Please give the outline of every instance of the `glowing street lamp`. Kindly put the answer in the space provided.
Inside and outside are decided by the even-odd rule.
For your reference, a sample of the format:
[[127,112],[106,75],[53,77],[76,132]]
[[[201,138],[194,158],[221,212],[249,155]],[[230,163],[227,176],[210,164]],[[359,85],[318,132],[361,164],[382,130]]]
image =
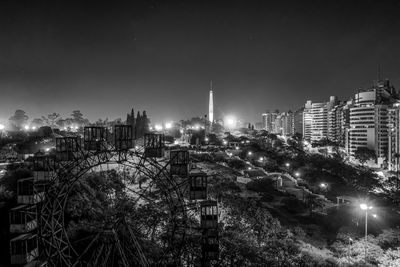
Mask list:
[[223,142],[223,145],[227,145],[228,143],[225,139]]
[[205,141],[208,142],[209,140],[209,138],[207,137],[205,137]]
[[171,129],[172,127],[172,123],[171,122],[167,122],[166,124],[165,122],[165,128],[167,129]]
[[2,124],[0,124],[0,131],[5,129],[5,126]]
[[237,121],[235,117],[233,116],[228,116],[226,117],[225,117],[224,121],[224,125],[228,128],[232,128],[236,127],[236,121]]
[[161,125],[155,125],[155,130],[158,131],[162,131],[163,130],[163,126]]
[[248,153],[248,156],[251,156],[252,154],[252,152],[250,150]]
[[285,166],[289,168],[290,167],[290,163],[285,163]]
[[29,126],[27,125],[25,125],[24,128],[25,130],[29,130]]
[[366,263],[367,255],[367,234],[368,216],[368,210],[371,210],[373,207],[365,203],[361,203],[360,206],[361,210],[365,211],[365,235],[364,252],[365,253],[364,258],[364,259]]
[[327,184],[323,183],[321,183],[320,186],[323,190],[324,189],[327,187]]
[[300,177],[300,173],[299,172],[295,172],[295,175],[298,179]]

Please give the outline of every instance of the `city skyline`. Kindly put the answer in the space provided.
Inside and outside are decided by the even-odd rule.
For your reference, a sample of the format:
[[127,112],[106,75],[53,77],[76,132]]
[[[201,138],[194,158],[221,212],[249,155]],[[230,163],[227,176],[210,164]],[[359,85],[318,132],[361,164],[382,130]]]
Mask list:
[[181,1],[169,3],[143,1],[110,6],[99,3],[94,6],[87,4],[18,3],[6,0],[2,5],[0,22],[4,29],[0,44],[2,54],[0,64],[0,87],[3,95],[0,100],[0,120],[7,120],[17,108],[25,110],[31,118],[56,112],[66,116],[78,108],[91,121],[101,118],[124,118],[126,111],[133,107],[140,110],[147,110],[153,122],[186,119],[207,114],[209,81],[214,81],[214,118],[221,118],[231,113],[245,121],[257,122],[266,109],[295,110],[301,107],[306,100],[323,101],[330,95],[336,95],[340,99],[350,98],[359,87],[368,88],[376,78],[379,65],[383,78],[389,78],[395,87],[399,86],[400,52],[395,48],[399,37],[396,16],[400,6],[394,1],[376,3],[372,1],[339,1],[324,3],[311,2],[274,4],[259,2],[246,3],[245,1],[188,3]]

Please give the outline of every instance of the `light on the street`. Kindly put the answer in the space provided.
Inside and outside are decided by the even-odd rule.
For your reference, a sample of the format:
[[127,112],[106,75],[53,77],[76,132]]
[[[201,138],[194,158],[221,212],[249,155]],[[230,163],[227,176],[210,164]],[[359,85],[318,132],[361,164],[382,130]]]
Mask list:
[[36,128],[36,126],[32,126],[32,130],[35,130]]
[[155,130],[158,131],[162,131],[163,130],[163,126],[161,125],[155,125]]
[[208,142],[209,140],[208,136],[207,138],[206,136],[205,141]]
[[326,188],[327,186],[327,184],[323,183],[321,183],[320,186],[322,188]]
[[165,128],[168,129],[172,128],[172,123],[171,122],[167,122],[166,124],[165,122]]
[[263,161],[263,157],[261,157],[260,156],[259,161]]
[[251,150],[250,152],[249,150],[248,155],[251,156],[252,154]]
[[377,214],[372,214],[373,218],[377,218],[378,217]]
[[290,166],[290,163],[287,163],[285,164],[287,168],[288,167]]
[[0,124],[0,130],[4,130],[5,126],[2,124]]
[[226,118],[225,116],[224,123],[225,127],[232,128],[236,127],[237,121],[235,117],[233,116],[227,116]]
[[296,177],[299,177],[300,175],[299,171],[298,173],[297,171],[295,174]]
[[29,130],[29,126],[27,125],[25,125],[24,128],[25,130]]
[[223,142],[223,145],[227,145],[228,143],[225,139]]
[[374,208],[371,206],[366,205],[368,204],[362,203],[361,203],[360,206],[361,209],[364,210],[368,210]]

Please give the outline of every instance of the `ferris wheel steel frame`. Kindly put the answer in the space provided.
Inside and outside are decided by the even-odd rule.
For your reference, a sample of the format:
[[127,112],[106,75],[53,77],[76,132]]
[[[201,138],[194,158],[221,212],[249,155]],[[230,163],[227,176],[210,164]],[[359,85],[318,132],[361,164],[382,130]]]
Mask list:
[[[175,234],[181,228],[187,227],[186,222],[189,211],[196,208],[194,206],[185,204],[185,197],[182,188],[186,178],[182,178],[182,183],[176,184],[174,178],[168,173],[167,168],[170,164],[171,160],[167,161],[165,164],[161,164],[156,158],[146,157],[144,148],[137,149],[132,144],[120,150],[110,143],[105,139],[100,141],[100,145],[95,149],[85,150],[78,138],[67,137],[74,145],[71,146],[72,150],[67,147],[65,151],[57,151],[53,166],[47,166],[50,175],[49,180],[50,184],[40,213],[41,223],[40,239],[45,249],[45,256],[50,266],[78,266],[82,264],[79,260],[81,255],[76,252],[70,242],[65,225],[64,217],[69,195],[75,183],[88,172],[99,166],[101,170],[103,164],[117,164],[136,169],[136,174],[142,173],[152,178],[151,182],[162,188],[161,192],[167,201],[173,220],[177,214],[182,216],[180,225],[173,223],[170,237],[169,244],[176,245]],[[140,250],[140,245],[129,227],[128,229],[131,237],[138,249],[139,261],[143,267],[149,265],[145,256]],[[99,248],[101,256],[105,254],[101,251],[112,253],[104,250],[110,250],[104,244]],[[185,235],[187,231],[182,231],[181,242],[182,249],[184,249]],[[123,259],[124,255],[121,255],[123,265],[127,265],[127,261]],[[117,238],[117,247],[121,247],[119,243]],[[100,258],[96,258],[94,263],[98,262]],[[78,260],[74,262],[76,255]],[[94,238],[91,243],[95,242]]]

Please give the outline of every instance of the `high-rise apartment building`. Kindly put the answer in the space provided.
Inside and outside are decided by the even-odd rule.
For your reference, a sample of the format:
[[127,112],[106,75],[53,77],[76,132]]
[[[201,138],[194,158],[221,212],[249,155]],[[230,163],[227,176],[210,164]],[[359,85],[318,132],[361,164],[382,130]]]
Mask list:
[[282,134],[288,136],[290,136],[294,134],[295,133],[294,128],[294,116],[293,112],[289,111],[281,114],[281,122]]
[[276,117],[278,116],[278,112],[271,112],[267,111],[267,112],[262,114],[262,117],[263,129],[271,133],[275,133],[276,128],[275,125]]
[[346,150],[351,159],[354,160],[354,155],[356,150],[361,147],[365,147],[374,151],[376,155],[378,165],[382,164],[386,161],[388,152],[389,138],[388,130],[389,120],[388,111],[394,102],[397,96],[394,88],[390,85],[388,80],[384,81],[379,81],[370,89],[358,92],[355,96],[354,103],[350,108],[350,120],[346,143]]
[[298,133],[302,135],[303,135],[303,110],[305,109],[301,108],[303,109],[297,110],[294,114],[294,133]]
[[303,135],[304,139],[310,142],[315,142],[325,138],[329,139],[328,132],[328,113],[338,104],[338,100],[335,96],[331,96],[329,102],[316,103],[312,103],[312,101],[307,101],[304,107],[303,116]]
[[293,135],[294,133],[294,115],[291,111],[287,112],[279,113],[279,111],[274,111],[276,112],[269,112],[262,114],[262,127],[270,133],[288,135]]
[[389,122],[388,125],[388,169],[394,171],[400,171],[400,161],[400,103],[395,103],[392,107],[388,109]]

